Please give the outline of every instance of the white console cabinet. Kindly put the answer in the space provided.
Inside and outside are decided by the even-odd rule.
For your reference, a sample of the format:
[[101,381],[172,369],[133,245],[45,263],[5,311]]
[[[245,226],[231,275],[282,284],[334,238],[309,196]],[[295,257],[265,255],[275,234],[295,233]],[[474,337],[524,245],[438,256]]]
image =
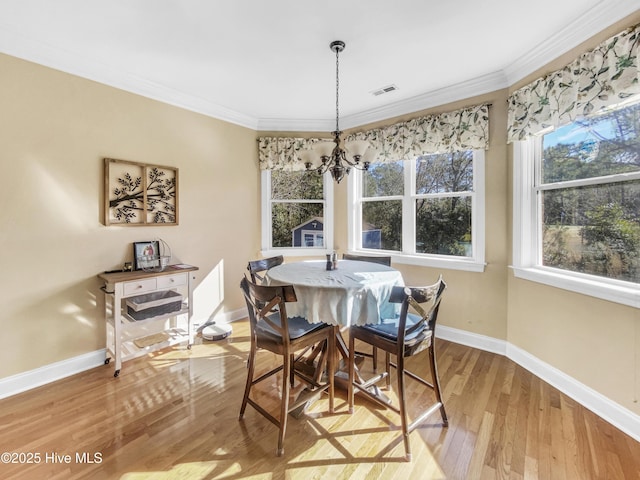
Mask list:
[[[192,323],[193,303],[193,273],[198,267],[184,265],[167,267],[161,272],[145,272],[141,271],[104,273],[97,275],[105,283],[101,288],[104,293],[105,301],[106,341],[106,352],[105,365],[114,360],[114,377],[119,376],[122,366],[122,362],[155,350],[186,341],[189,349],[194,342],[195,334]],[[143,315],[130,315],[127,300],[131,302],[140,295],[148,295],[152,298],[162,297],[162,292],[179,292],[182,298],[178,309],[162,314],[162,307],[156,307],[146,312],[160,312],[153,316],[145,315],[145,311],[137,312]],[[175,302],[170,308],[177,307]]]

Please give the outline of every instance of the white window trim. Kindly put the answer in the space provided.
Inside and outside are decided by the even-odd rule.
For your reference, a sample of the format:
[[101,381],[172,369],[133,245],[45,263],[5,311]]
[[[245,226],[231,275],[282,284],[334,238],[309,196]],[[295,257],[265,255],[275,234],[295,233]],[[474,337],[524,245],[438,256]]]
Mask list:
[[538,227],[540,220],[538,216],[540,209],[534,187],[536,175],[536,156],[542,155],[542,137],[536,137],[525,141],[514,142],[513,195],[513,252],[512,267],[515,277],[544,284],[574,292],[633,307],[640,308],[640,285],[629,282],[608,279],[598,276],[578,273],[542,266],[540,257],[541,231]]
[[333,182],[329,173],[325,174],[323,183],[324,205],[324,241],[325,245],[323,248],[311,247],[298,247],[274,248],[271,243],[272,239],[271,204],[270,191],[271,193],[271,179],[270,170],[261,170],[261,254],[264,256],[274,256],[278,255],[289,256],[305,256],[324,255],[333,251],[334,223],[334,207]]
[[[486,266],[485,257],[485,150],[475,150],[473,164],[473,185],[474,195],[472,195],[472,226],[473,250],[472,257],[460,257],[426,254],[418,254],[412,253],[415,249],[414,227],[408,222],[403,222],[402,232],[403,238],[403,252],[369,249],[362,248],[361,201],[361,177],[362,173],[359,169],[351,172],[348,181],[348,249],[350,253],[374,255],[390,255],[394,263],[473,272],[483,272]],[[411,194],[411,201],[403,201],[403,218],[415,218],[415,194]],[[413,160],[407,160],[405,164],[405,185],[415,185],[415,173],[412,167]],[[407,197],[396,197],[401,200]]]

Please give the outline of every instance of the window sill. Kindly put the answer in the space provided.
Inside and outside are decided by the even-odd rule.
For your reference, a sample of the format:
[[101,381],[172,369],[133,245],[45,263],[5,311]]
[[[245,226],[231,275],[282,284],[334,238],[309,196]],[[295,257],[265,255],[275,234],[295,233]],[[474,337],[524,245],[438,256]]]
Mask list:
[[287,257],[311,257],[315,256],[325,258],[325,255],[334,252],[330,249],[307,247],[294,247],[290,248],[277,248],[266,250],[262,250],[261,253],[264,257],[268,257],[280,255]]
[[555,269],[546,268],[524,267],[512,267],[514,272],[515,277],[544,284],[555,287],[636,308],[640,308],[640,286],[628,282],[600,281],[598,277],[583,275],[578,276]]
[[[393,262],[401,264],[413,265],[426,267],[439,268],[453,270],[457,270],[483,273],[486,265],[484,262],[480,262],[467,258],[447,258],[427,257],[415,255],[409,255],[391,254]],[[370,250],[365,252],[352,252],[354,253],[371,254]]]

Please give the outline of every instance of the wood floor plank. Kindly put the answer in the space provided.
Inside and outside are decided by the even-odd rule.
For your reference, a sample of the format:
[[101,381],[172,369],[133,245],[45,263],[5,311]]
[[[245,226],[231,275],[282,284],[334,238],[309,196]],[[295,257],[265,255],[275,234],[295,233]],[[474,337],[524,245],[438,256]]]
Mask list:
[[[0,478],[5,479],[208,479],[368,479],[480,479],[507,478],[513,480],[562,479],[640,479],[640,444],[505,357],[438,339],[439,370],[450,427],[443,428],[437,413],[410,435],[414,461],[405,463],[398,416],[357,395],[354,414],[347,414],[346,392],[337,390],[336,414],[329,414],[326,395],[314,403],[300,419],[289,418],[284,457],[276,457],[277,429],[249,406],[242,422],[237,419],[247,373],[246,358],[249,347],[248,324],[243,321],[234,323],[234,334],[223,341],[198,343],[191,351],[179,346],[125,363],[120,377],[114,379],[112,367],[100,367],[0,401],[0,452],[72,455],[72,462],[0,463]],[[423,396],[414,384],[407,387],[411,415],[432,400],[434,395]],[[279,401],[274,394],[279,377],[264,383],[256,394],[276,409]],[[275,356],[261,351],[257,367],[264,372],[276,363]],[[76,461],[75,454],[100,454],[100,463]],[[428,378],[425,361],[411,358],[411,365]],[[365,374],[373,373],[370,360],[362,367]],[[388,396],[395,398],[394,383]]]
[[515,412],[515,420],[513,442],[513,451],[511,461],[511,468],[510,472],[511,476],[517,475],[524,478],[525,472],[526,453],[528,437],[527,432],[530,402],[530,385],[527,381],[528,376],[523,368],[517,366],[515,371],[516,379],[514,386],[517,390],[517,394],[512,397],[510,401],[510,406]]
[[484,412],[483,418],[481,423],[480,430],[475,443],[472,454],[465,477],[468,478],[480,478],[485,464],[485,459],[491,438],[491,432],[493,431],[494,415],[489,412]]

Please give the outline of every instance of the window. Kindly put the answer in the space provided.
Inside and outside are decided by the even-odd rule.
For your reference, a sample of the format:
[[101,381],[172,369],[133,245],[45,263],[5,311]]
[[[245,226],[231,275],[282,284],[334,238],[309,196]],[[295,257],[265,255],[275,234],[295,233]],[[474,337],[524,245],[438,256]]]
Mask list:
[[349,245],[351,250],[358,251],[378,250],[393,255],[394,261],[482,272],[484,265],[484,150],[437,154],[423,155],[411,160],[371,164],[369,171],[358,171],[350,181],[351,208]]
[[514,171],[516,175],[514,183],[514,265],[518,276],[618,302],[637,306],[640,281],[640,97],[631,102],[604,110],[598,114],[574,122],[515,145]]
[[[323,234],[319,233],[303,231],[302,233],[304,240],[304,247],[324,247],[324,243]],[[295,237],[294,240],[294,246],[296,246],[295,243]]]
[[262,170],[262,251],[273,253],[279,251],[288,255],[309,254],[311,249],[326,251],[332,249],[332,226],[333,222],[332,183],[329,177],[303,171]]

